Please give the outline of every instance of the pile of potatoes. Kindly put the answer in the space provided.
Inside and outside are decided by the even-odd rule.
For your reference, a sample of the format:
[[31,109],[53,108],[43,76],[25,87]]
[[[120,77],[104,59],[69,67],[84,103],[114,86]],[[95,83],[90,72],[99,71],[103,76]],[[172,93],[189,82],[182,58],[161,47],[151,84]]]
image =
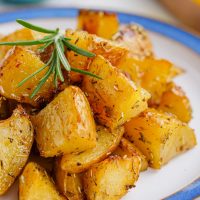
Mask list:
[[[118,200],[125,195],[130,188],[134,187],[141,171],[147,170],[148,167],[159,169],[177,155],[196,146],[196,140],[194,132],[188,125],[192,115],[192,111],[189,100],[181,88],[173,82],[173,78],[184,72],[172,63],[164,59],[157,59],[153,51],[152,45],[147,33],[143,28],[136,24],[119,25],[117,15],[110,13],[84,10],[79,13],[77,30],[66,30],[66,37],[71,38],[71,43],[96,54],[95,58],[90,58],[79,55],[72,51],[66,51],[66,56],[71,66],[89,71],[101,77],[100,79],[72,72],[66,74],[66,82],[58,84],[58,88],[54,87],[52,75],[33,99],[29,97],[46,71],[40,73],[20,87],[16,87],[19,82],[43,66],[46,58],[51,54],[47,51],[41,54],[37,50],[38,46],[20,47],[0,47],[0,181],[0,195],[5,194],[17,178],[19,178],[19,200],[62,200],[66,199],[73,200]],[[43,35],[27,29],[22,29],[0,39],[0,41],[12,41],[40,39]],[[43,164],[48,160],[49,167]]]

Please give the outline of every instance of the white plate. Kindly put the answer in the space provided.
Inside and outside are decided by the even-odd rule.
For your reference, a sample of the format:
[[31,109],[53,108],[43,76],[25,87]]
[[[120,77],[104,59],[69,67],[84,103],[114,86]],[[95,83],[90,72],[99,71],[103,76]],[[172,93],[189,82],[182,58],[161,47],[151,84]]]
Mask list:
[[[193,50],[169,38],[157,33],[149,31],[150,36],[153,42],[154,48],[157,56],[161,58],[165,58],[170,60],[178,66],[180,66],[187,72],[175,80],[177,84],[181,86],[185,91],[191,102],[193,110],[193,118],[190,124],[192,128],[194,128],[196,133],[198,142],[200,141],[200,105],[199,107],[200,99],[200,55],[196,52],[200,52],[200,40],[184,33],[170,30],[174,28],[159,22],[150,20],[149,22],[153,22],[152,26],[148,23],[148,19],[136,16],[129,17],[131,16],[124,14],[119,18],[123,21],[132,21],[140,22],[148,28],[155,30],[158,32],[162,32],[166,35],[174,34],[178,34],[170,36],[193,48]],[[141,173],[139,180],[136,185],[123,199],[126,200],[155,200],[162,199],[174,193],[200,177],[200,145],[197,145],[195,148],[185,153],[174,159],[168,164],[158,171],[150,169],[148,171]],[[76,20],[73,18],[64,18],[65,15],[62,9],[56,8],[53,12],[47,9],[43,9],[42,15],[33,14],[37,10],[27,11],[22,11],[24,12],[22,16],[26,16],[26,18],[33,18],[29,21],[45,27],[54,28],[58,27],[65,28],[76,28]],[[0,16],[0,22],[13,21],[0,24],[0,34],[6,34],[20,28],[13,20],[15,18],[19,18],[20,13],[14,13]],[[17,200],[17,184],[15,184],[9,192],[4,196],[0,198],[0,200]],[[66,10],[69,16],[75,16],[76,12],[72,9]],[[191,196],[184,199],[186,200],[190,200]],[[195,40],[198,44],[192,44]],[[35,19],[37,15],[41,17]],[[181,198],[173,198],[177,200]]]

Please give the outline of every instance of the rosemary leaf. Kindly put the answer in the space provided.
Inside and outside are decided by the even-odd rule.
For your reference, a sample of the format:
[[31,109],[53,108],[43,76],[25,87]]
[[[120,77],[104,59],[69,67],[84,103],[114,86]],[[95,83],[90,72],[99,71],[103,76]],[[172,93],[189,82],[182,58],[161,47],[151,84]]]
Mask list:
[[58,40],[56,41],[55,42],[56,49],[58,53],[58,57],[59,56],[61,62],[66,70],[69,71],[71,70],[71,67],[66,58],[63,51],[62,46],[60,43],[62,43]]
[[61,68],[59,57],[58,52],[56,52],[56,72],[61,82],[64,82],[64,79],[63,74]]
[[46,29],[42,27],[37,26],[32,24],[20,19],[17,19],[16,22],[23,26],[27,28],[38,32],[47,33],[56,33],[57,31],[58,30],[54,30]]
[[90,72],[76,68],[71,67],[71,71],[77,72],[82,74],[91,76],[96,78],[102,80],[102,78]]
[[93,53],[88,51],[78,47],[79,46],[76,46],[72,44],[64,38],[63,40],[63,44],[73,51],[81,55],[88,57],[93,57],[96,55]]
[[52,40],[49,40],[51,39],[47,40],[35,40],[25,41],[21,41],[7,42],[0,42],[0,45],[13,46],[19,46],[17,45],[22,46],[27,46],[31,45],[29,46],[33,45],[44,44]]

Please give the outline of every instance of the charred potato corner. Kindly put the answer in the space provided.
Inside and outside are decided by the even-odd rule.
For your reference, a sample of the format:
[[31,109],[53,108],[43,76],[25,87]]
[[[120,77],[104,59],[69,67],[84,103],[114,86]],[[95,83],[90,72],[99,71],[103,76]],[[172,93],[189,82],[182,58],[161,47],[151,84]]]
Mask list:
[[[188,98],[181,87],[177,86],[173,79],[184,72],[173,63],[163,58],[156,57],[148,32],[136,24],[126,24],[120,25],[116,14],[107,12],[83,10],[79,12],[77,30],[68,29],[62,32],[58,29],[51,30],[20,20],[15,20],[24,27],[0,39],[0,177],[0,195],[4,195],[16,180],[19,180],[19,200],[120,200],[132,188],[137,186],[138,175],[149,168],[160,169],[178,155],[193,148],[197,143],[194,131],[188,124],[192,117],[192,107]],[[51,166],[48,170],[42,162],[49,158]],[[35,155],[40,159],[34,160]]]

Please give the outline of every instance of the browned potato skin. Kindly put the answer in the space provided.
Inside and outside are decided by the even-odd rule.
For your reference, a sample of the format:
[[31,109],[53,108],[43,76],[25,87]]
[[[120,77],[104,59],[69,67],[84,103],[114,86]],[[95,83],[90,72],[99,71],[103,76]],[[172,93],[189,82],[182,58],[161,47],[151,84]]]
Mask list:
[[110,156],[110,157],[103,161],[93,166],[85,173],[83,177],[84,185],[84,190],[86,194],[88,200],[118,200],[126,194],[128,190],[129,189],[134,186],[136,181],[137,181],[139,175],[140,165],[140,159],[137,157],[130,158],[126,157],[123,158],[119,156]]
[[55,181],[58,188],[65,197],[70,200],[83,200],[85,199],[84,196],[82,180],[82,174],[69,173],[61,168],[61,165],[59,160],[58,159],[55,163]]
[[[114,66],[118,64],[122,58],[124,56],[128,53],[128,49],[125,48],[115,42],[104,39],[88,33],[84,31],[79,31],[67,30],[66,33],[66,37],[67,37],[71,38],[70,43],[77,45],[79,47],[94,53],[97,55],[101,55],[109,61],[110,61],[113,66],[114,64]],[[88,69],[88,65],[91,61],[91,58],[79,55],[72,51],[67,51],[66,56],[69,62],[72,67],[78,68],[86,70]],[[83,76],[80,74],[76,74],[78,73],[71,72],[70,77],[72,83],[77,82],[81,82]]]
[[137,156],[141,159],[141,167],[140,171],[144,171],[147,170],[148,166],[148,163],[146,157],[142,153],[134,144],[130,142],[125,138],[123,137],[120,142],[119,146],[117,148],[114,152],[114,154],[115,154],[119,155],[123,157],[126,156],[130,157]]
[[8,190],[15,180],[19,174],[26,163],[32,146],[33,140],[33,128],[29,118],[22,107],[18,107],[18,108],[14,110],[13,115],[9,118],[0,122],[0,149],[1,149],[0,154],[0,195],[3,195]]
[[123,124],[127,121],[136,116],[147,108],[147,102],[150,97],[149,93],[143,89],[137,86],[116,68],[114,67],[106,60],[101,56],[97,56],[90,65],[88,71],[93,73],[97,75],[102,78],[102,80],[87,76],[85,76],[82,85],[83,90],[86,94],[93,110],[95,116],[99,123],[111,129],[113,129]]
[[78,154],[67,154],[62,156],[61,161],[61,165],[64,170],[70,173],[79,173],[85,171],[89,168],[94,164],[103,160],[111,154],[117,147],[122,137],[124,132],[124,128],[120,127],[113,131],[110,131],[104,127],[100,126],[97,126],[97,143],[96,147],[80,153]]
[[125,137],[136,145],[147,158],[150,166],[157,169],[161,168],[165,164],[167,163],[173,158],[179,154],[194,147],[196,144],[196,138],[193,130],[186,124],[182,122],[174,115],[155,110],[156,109],[147,109],[145,112],[141,113],[138,117],[134,118],[125,124]]
[[43,109],[37,115],[32,117],[32,121],[36,132],[36,136],[35,137],[39,151],[41,156],[46,157],[52,157],[57,156],[62,154],[73,153],[78,153],[91,148],[95,147],[96,143],[96,129],[95,124],[88,101],[83,92],[78,87],[72,86],[68,86],[65,90],[58,94],[58,96]]
[[112,40],[116,41],[120,43],[130,50],[129,54],[135,58],[136,59],[143,59],[149,57],[153,57],[153,55],[154,55],[151,41],[145,29],[139,25],[135,24],[129,24],[127,25],[122,25],[119,30],[114,36],[113,34]]
[[26,166],[19,180],[19,200],[67,200],[66,198],[60,195],[55,186],[52,180],[48,175],[44,168],[37,164],[32,162],[29,162]]
[[118,19],[117,14],[108,12],[98,11],[85,10],[81,10],[79,13],[78,20],[78,29],[80,29],[89,32],[87,33],[95,34],[100,37],[108,39],[112,39],[110,38],[118,31],[119,27],[119,23]]
[[185,93],[182,89],[181,87],[177,86],[173,83],[170,83],[168,87],[168,90],[164,92],[161,98],[160,103],[158,109],[175,114],[180,120],[187,123],[191,120],[192,116],[192,110],[189,99],[188,98]]
[[[40,39],[45,35],[42,33],[36,32],[26,28],[24,28],[19,30],[18,30],[4,37],[0,38],[0,42],[7,42],[20,41],[35,40]],[[9,50],[10,49],[13,47],[9,46],[0,46],[0,60],[2,60],[5,56]],[[38,47],[38,45],[33,45],[35,46],[27,46],[23,47],[32,50],[36,50]]]
[[151,95],[151,100],[149,101],[150,105],[157,104],[160,102],[160,99],[163,93],[167,90],[168,84],[168,83],[172,81],[173,78],[181,73],[181,70],[173,65],[172,63],[164,59],[148,58],[141,60],[136,59],[131,56],[128,56],[121,60],[121,61],[117,67],[138,85],[139,85],[148,91]]
[[5,97],[0,96],[0,120],[5,119],[7,118],[8,114],[8,108],[7,101]]
[[55,91],[54,86],[52,80],[52,76],[49,78],[40,90],[35,96],[35,97],[31,99],[30,96],[36,87],[40,80],[44,75],[47,72],[48,68],[45,69],[40,73],[36,75],[21,86],[17,87],[20,82],[28,76],[35,72],[40,68],[44,66],[44,63],[33,53],[23,48],[19,47],[14,47],[9,53],[5,59],[2,63],[0,69],[0,94],[6,98],[13,99],[21,103],[25,103],[30,104],[37,107],[41,104],[45,102],[50,100]]

